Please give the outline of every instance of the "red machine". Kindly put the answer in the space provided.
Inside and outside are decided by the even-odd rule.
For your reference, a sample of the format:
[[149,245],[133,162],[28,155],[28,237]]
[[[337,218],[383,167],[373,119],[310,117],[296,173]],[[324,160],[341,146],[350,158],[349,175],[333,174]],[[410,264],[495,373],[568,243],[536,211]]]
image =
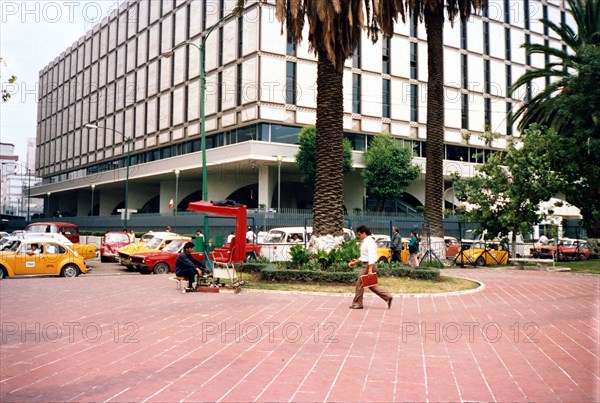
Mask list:
[[247,212],[247,207],[245,206],[236,207],[226,206],[217,206],[212,203],[213,202],[201,201],[189,203],[188,209],[194,211],[223,216],[232,217],[236,218],[236,228],[235,232],[236,246],[233,252],[234,253],[233,260],[235,262],[240,262],[246,260],[246,234]]

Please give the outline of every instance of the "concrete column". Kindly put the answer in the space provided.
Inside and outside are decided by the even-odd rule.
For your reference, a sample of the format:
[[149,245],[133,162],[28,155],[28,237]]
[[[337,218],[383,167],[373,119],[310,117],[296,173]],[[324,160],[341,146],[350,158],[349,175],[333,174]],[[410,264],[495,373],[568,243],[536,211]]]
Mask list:
[[271,196],[273,191],[272,178],[271,178],[269,166],[262,165],[258,167],[258,205],[264,204],[266,207],[270,207]]

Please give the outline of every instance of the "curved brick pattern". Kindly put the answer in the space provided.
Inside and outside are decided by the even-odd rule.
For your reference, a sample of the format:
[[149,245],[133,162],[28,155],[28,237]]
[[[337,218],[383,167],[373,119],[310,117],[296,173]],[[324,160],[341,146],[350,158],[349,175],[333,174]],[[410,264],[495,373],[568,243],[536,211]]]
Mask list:
[[390,311],[379,298],[366,294],[364,310],[348,310],[352,296],[261,293],[244,291],[239,294],[180,294],[166,276],[90,276],[73,279],[51,278],[8,279],[0,282],[0,401],[441,401],[599,401],[599,277],[572,274],[489,270],[465,270],[452,272],[483,282],[487,287],[476,293],[430,297],[397,297]]

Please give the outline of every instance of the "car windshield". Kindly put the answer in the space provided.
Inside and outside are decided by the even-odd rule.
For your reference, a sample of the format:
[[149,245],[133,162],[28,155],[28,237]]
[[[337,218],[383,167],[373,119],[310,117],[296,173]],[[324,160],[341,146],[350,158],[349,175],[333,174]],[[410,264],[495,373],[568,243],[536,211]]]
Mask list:
[[52,232],[56,233],[57,231],[57,227],[53,226],[45,225],[32,225],[28,227],[27,227],[26,231],[28,232],[35,233],[41,233]]
[[284,231],[279,231],[271,230],[265,239],[264,243],[283,243],[286,235]]
[[0,250],[5,251],[16,251],[18,248],[21,242],[20,240],[16,240],[12,239],[14,240],[8,240],[4,243],[1,245]]
[[154,236],[155,235],[147,233],[149,234],[144,234],[141,238],[141,242],[147,242],[154,238]]
[[162,244],[163,240],[162,238],[154,237],[146,244],[147,249],[148,248],[153,249],[158,249],[161,244]]
[[105,242],[108,243],[128,242],[129,238],[127,234],[123,233],[110,233],[105,235]]
[[390,247],[390,241],[384,240],[378,240],[376,243],[377,247],[388,248]]
[[187,242],[187,241],[180,240],[176,240],[174,241],[173,241],[163,249],[163,251],[170,252],[179,252],[183,245],[183,244]]

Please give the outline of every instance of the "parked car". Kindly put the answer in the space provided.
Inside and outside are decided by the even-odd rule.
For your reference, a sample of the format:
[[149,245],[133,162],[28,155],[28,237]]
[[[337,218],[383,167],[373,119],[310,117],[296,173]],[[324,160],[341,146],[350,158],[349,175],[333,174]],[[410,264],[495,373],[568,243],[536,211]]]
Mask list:
[[444,236],[444,241],[446,249],[446,257],[449,259],[453,259],[459,252],[461,248],[460,242],[455,238],[450,236]]
[[21,238],[15,238],[11,243],[11,247],[0,252],[0,278],[9,277],[13,277],[17,275],[30,275],[34,274],[45,275],[53,275],[67,277],[75,277],[82,273],[86,273],[90,270],[86,266],[82,256],[72,249],[70,245],[59,241],[50,237],[36,236]]
[[[152,273],[159,274],[163,274],[175,271],[175,263],[179,254],[183,249],[184,245],[189,242],[189,238],[173,239],[170,243],[161,250],[156,250],[137,253],[130,255],[130,261],[131,267],[143,274],[148,274]],[[203,252],[193,252],[192,256],[203,263],[204,260],[204,256]]]
[[82,244],[74,244],[67,238],[63,235],[58,233],[30,233],[24,232],[15,236],[11,235],[0,240],[0,250],[13,249],[22,240],[34,238],[43,238],[56,240],[56,241],[69,246],[75,251],[84,259],[90,259],[95,257],[96,252],[96,248],[94,245]]
[[80,242],[79,229],[77,225],[71,223],[61,222],[36,222],[28,225],[25,229],[26,232],[31,233],[52,233],[61,234],[68,238],[72,243],[77,244]]
[[153,233],[153,237],[146,243],[142,245],[138,243],[130,244],[118,249],[118,258],[120,263],[130,269],[134,269],[130,258],[133,254],[137,254],[145,252],[161,250],[174,240],[180,239],[184,239],[187,241],[191,241],[191,237],[184,237],[178,234],[169,232],[159,232]]
[[468,250],[460,251],[455,257],[454,262],[458,264],[466,264],[480,266],[499,264],[507,264],[510,257],[509,251],[503,249],[502,245],[498,242],[491,242],[487,243],[481,242],[474,242]]
[[557,246],[556,240],[552,239],[545,245],[536,245],[531,248],[531,253],[534,258],[551,258],[558,261],[571,260],[586,260],[590,258],[590,252],[586,241],[567,238],[560,238]]
[[117,256],[118,256],[117,251],[118,249],[127,245],[131,243],[131,239],[127,233],[121,232],[108,232],[104,235],[100,249],[100,258],[102,262],[108,262],[106,261],[116,260]]
[[[289,251],[292,246],[300,244],[307,248],[312,232],[312,227],[279,227],[270,230],[262,245],[261,254],[272,262],[285,261],[289,261],[291,258]],[[355,234],[351,229],[344,228],[344,240],[348,241],[355,238]],[[298,240],[293,240],[295,234]]]

